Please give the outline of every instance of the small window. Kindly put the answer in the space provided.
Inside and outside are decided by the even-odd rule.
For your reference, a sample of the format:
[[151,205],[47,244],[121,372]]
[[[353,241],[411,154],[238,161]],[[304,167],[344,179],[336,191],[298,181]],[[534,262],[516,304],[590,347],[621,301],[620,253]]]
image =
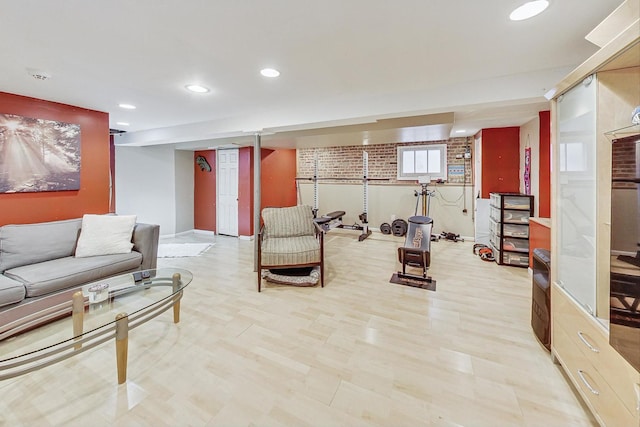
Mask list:
[[436,144],[432,145],[397,147],[397,180],[415,180],[421,176],[428,175],[433,179],[447,179],[447,148],[446,144]]

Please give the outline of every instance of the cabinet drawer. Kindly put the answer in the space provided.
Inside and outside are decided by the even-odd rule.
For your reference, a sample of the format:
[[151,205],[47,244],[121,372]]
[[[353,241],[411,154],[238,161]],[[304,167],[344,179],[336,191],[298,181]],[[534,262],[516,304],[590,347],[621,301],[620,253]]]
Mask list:
[[554,325],[552,343],[553,341],[553,349],[568,375],[580,393],[601,423],[607,426],[633,426],[638,424],[638,419],[634,408],[632,413],[622,402],[612,388],[595,367],[582,352],[576,350],[575,345],[568,332],[561,326]]
[[[503,219],[505,223],[528,224],[529,220],[529,211],[507,210],[506,208],[503,212]],[[498,220],[499,222],[499,217]]]
[[[510,237],[529,238],[529,226],[524,224],[508,224],[503,224],[503,229],[504,237]],[[499,236],[501,235],[500,224],[499,222],[490,221],[489,223],[490,231]]]
[[529,225],[511,224],[507,224],[506,222],[503,226],[504,237],[512,237],[529,238]]
[[522,254],[511,252],[503,252],[503,261],[502,259],[503,264],[515,265],[520,266],[528,266],[529,260],[528,254]]
[[504,209],[513,209],[530,210],[530,198],[521,196],[508,196],[504,195],[503,197]]
[[527,258],[528,260],[529,245],[529,241],[525,239],[518,239],[514,238],[504,237],[502,246],[503,250],[512,251],[523,252],[527,254]]
[[636,414],[636,408],[638,404],[638,397],[636,393],[634,384],[640,383],[640,374],[624,360],[608,342],[608,336],[604,328],[594,319],[580,308],[565,292],[554,285],[552,293],[553,328],[561,328],[566,334],[575,352],[579,351],[582,355],[588,361],[607,383],[630,413]]

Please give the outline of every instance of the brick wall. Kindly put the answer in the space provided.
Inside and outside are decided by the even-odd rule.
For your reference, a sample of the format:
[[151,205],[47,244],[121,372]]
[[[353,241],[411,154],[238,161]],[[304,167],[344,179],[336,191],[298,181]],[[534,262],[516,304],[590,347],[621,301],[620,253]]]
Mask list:
[[[332,182],[329,178],[348,178],[353,177],[357,179],[345,181],[349,183],[359,183],[363,173],[363,150],[368,153],[369,178],[385,178],[389,181],[377,182],[371,184],[380,184],[384,183],[393,184],[402,183],[406,185],[407,181],[397,181],[397,146],[404,146],[442,144],[447,143],[447,159],[448,165],[466,165],[465,179],[467,184],[471,184],[472,170],[472,159],[464,159],[464,154],[467,146],[473,149],[472,138],[455,138],[443,141],[438,141],[407,143],[395,143],[355,146],[344,146],[336,147],[297,149],[297,177],[314,177],[314,159],[317,152],[318,160],[318,177],[323,178],[323,182]],[[463,176],[451,176],[446,179],[448,183],[463,184]]]
[[[632,178],[637,177],[636,154],[636,141],[633,140],[615,142],[612,146],[612,175],[613,179]],[[633,183],[615,182],[613,184],[613,188],[634,188],[637,186]]]

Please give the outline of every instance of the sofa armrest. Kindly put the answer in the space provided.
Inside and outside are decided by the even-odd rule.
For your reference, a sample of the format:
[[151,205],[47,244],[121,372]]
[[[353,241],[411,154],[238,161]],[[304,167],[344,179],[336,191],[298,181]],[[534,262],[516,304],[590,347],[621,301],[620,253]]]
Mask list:
[[133,250],[142,254],[142,259],[141,270],[151,269],[155,269],[157,264],[157,259],[159,239],[159,230],[160,226],[156,224],[137,223],[134,228],[133,232],[132,241],[134,243]]

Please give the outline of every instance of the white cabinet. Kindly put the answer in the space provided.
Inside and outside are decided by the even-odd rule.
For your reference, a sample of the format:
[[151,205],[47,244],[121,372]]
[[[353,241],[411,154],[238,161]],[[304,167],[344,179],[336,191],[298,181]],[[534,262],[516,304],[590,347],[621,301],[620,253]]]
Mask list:
[[[602,426],[640,426],[640,374],[611,344],[610,311],[612,307],[610,290],[611,248],[626,247],[633,249],[633,240],[625,246],[617,243],[630,236],[637,239],[637,229],[630,227],[612,234],[612,155],[611,138],[605,134],[630,125],[632,108],[640,102],[640,0],[628,0],[597,28],[598,34],[607,36],[602,48],[559,83],[552,101],[552,175],[551,278],[552,282],[551,303],[552,339],[550,351]],[[616,212],[614,218],[617,222],[621,213]],[[639,218],[624,218],[632,223]]]

